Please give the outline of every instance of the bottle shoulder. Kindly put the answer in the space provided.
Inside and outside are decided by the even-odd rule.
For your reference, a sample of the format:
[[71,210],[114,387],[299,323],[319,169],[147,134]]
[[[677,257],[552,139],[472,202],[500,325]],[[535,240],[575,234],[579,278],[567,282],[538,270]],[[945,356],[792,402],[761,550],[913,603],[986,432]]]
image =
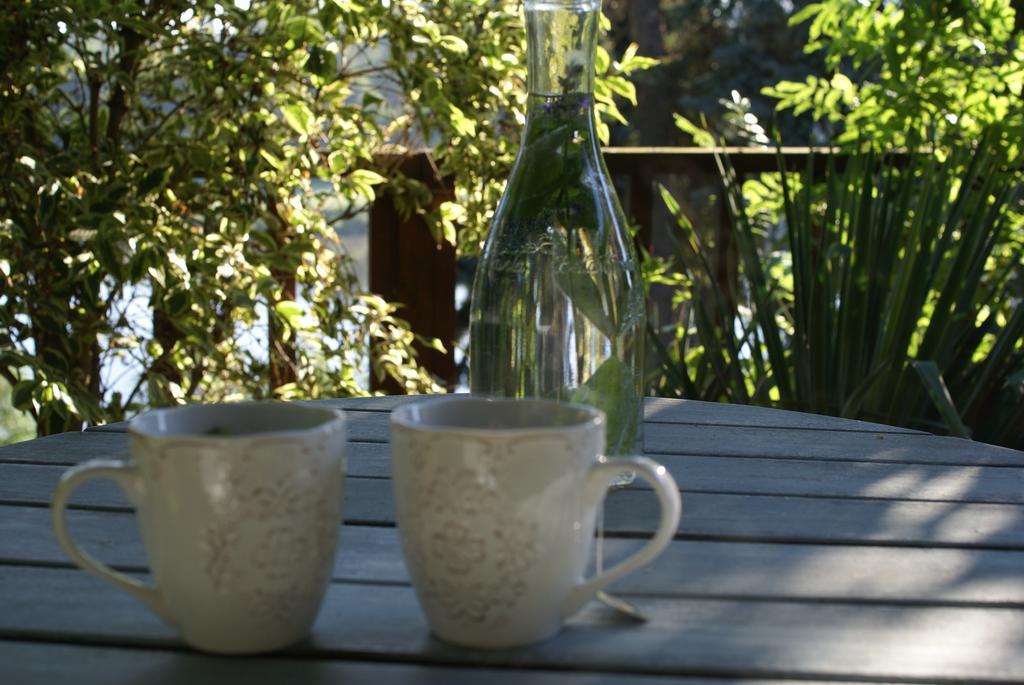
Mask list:
[[616,194],[609,180],[591,174],[572,181],[563,180],[556,191],[531,192],[518,182],[514,173],[498,205],[485,242],[485,253],[499,247],[506,250],[542,251],[561,241],[567,249],[618,256],[620,260],[636,260],[627,222]]
[[533,270],[542,265],[555,272],[569,274],[597,274],[619,272],[626,274],[639,274],[637,257],[628,234],[606,238],[601,243],[587,238],[585,229],[574,227],[568,228],[539,219],[529,220],[512,220],[496,222],[486,243],[478,268],[483,270],[516,271]]

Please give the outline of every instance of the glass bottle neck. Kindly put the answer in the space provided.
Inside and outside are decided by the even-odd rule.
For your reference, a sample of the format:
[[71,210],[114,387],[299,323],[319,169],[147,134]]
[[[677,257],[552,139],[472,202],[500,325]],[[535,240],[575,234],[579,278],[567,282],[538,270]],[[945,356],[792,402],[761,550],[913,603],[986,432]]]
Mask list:
[[591,94],[594,88],[594,61],[601,0],[526,0],[525,9],[528,43],[528,89],[531,101],[573,94]]

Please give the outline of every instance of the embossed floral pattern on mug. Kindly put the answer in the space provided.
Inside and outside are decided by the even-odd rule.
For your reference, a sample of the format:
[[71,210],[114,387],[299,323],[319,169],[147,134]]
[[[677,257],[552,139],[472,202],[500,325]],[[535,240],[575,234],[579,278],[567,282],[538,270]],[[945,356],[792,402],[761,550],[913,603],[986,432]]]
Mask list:
[[[516,607],[529,586],[526,580],[539,560],[541,525],[518,508],[500,483],[506,465],[517,456],[512,453],[519,449],[530,451],[530,440],[496,446],[482,440],[473,459],[423,467],[427,462],[451,448],[442,441],[419,444],[399,434],[392,439],[410,454],[410,478],[404,485],[403,499],[414,504],[421,514],[403,523],[407,554],[414,559],[424,597],[438,604],[451,619],[481,623],[499,623],[505,620],[503,611]],[[567,454],[579,449],[569,441],[555,438]]]
[[[290,470],[285,464],[277,481],[268,481],[264,475],[255,480],[249,467],[253,460],[274,458],[275,446],[268,444],[256,449],[228,468],[224,486],[232,492],[230,512],[224,512],[202,530],[199,541],[206,575],[217,593],[237,596],[247,603],[254,615],[287,622],[298,608],[318,605],[321,583],[331,571],[333,545],[325,545],[320,542],[336,538],[339,518],[339,502],[330,501],[311,486],[325,477],[328,459],[310,459],[303,469]],[[297,566],[317,569],[317,582],[301,584],[294,582],[292,570]],[[326,444],[321,452],[326,454]]]
[[465,575],[476,564],[483,562],[486,558],[485,543],[483,538],[472,533],[470,528],[464,524],[459,522],[447,521],[439,531],[434,532],[431,538],[431,551],[433,556],[443,564],[450,573],[457,575]]

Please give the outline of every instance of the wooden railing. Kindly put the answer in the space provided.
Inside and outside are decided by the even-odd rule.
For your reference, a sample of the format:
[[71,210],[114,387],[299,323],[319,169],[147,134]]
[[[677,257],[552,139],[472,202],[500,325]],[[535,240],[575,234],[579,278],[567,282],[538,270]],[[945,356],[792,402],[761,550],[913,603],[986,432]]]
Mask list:
[[[444,342],[448,353],[420,347],[421,362],[452,390],[458,381],[453,349],[457,330],[455,305],[456,255],[452,246],[435,242],[420,216],[403,217],[396,209],[390,196],[384,193],[377,198],[370,210],[369,263],[369,287],[389,301],[402,304],[398,315],[408,321],[415,332]],[[606,163],[613,177],[626,182],[622,198],[625,209],[631,220],[641,228],[637,239],[650,250],[656,238],[656,208],[660,202],[656,187],[657,178],[675,174],[685,174],[711,184],[718,183],[718,168],[714,150],[706,148],[609,148],[604,151]],[[809,156],[817,174],[825,167],[825,149],[794,147],[775,149],[733,147],[717,150],[728,155],[738,177],[779,170],[780,162],[790,170],[805,170]],[[401,168],[404,173],[426,184],[431,190],[435,205],[451,198],[451,188],[438,178],[426,154],[419,154],[406,160]],[[397,393],[397,386],[383,384],[375,387]]]

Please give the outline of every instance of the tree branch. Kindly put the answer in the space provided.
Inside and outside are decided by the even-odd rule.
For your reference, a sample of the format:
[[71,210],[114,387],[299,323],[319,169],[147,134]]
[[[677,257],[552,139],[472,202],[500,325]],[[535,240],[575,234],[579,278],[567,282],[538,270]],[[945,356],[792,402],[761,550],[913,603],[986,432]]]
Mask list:
[[146,148],[152,139],[167,123],[176,114],[181,113],[182,109],[193,99],[194,94],[190,94],[173,106],[168,112],[164,113],[153,127],[143,138],[139,146],[141,148]]
[[382,65],[349,72],[340,71],[335,80],[339,81],[343,79],[351,79],[366,75],[390,70],[390,66]]
[[98,116],[99,112],[99,97],[101,86],[102,85],[99,79],[90,74],[88,76],[89,98],[89,110],[88,114],[89,124],[89,138],[91,150],[95,159],[98,150],[99,144]]
[[[106,139],[112,143],[112,147],[116,150],[120,141],[120,130],[123,119],[127,112],[127,92],[122,82],[118,79],[115,83],[108,100],[108,110],[109,114],[106,133]],[[132,29],[123,27],[118,31],[123,45],[120,58],[118,62],[118,69],[122,77],[126,80],[134,79],[136,70],[141,57],[142,36]]]
[[327,224],[333,227],[344,221],[352,219],[367,211],[369,207],[365,205],[358,208],[351,208],[340,213],[336,216],[326,221]]

